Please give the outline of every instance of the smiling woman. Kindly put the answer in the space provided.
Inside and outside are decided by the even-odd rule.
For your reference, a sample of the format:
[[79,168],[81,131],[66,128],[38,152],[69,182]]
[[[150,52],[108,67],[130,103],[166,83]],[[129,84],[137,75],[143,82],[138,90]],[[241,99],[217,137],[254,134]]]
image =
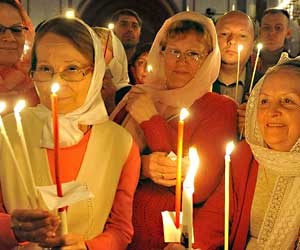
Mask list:
[[0,0],[0,97],[1,101],[5,101],[7,105],[6,113],[11,112],[18,99],[23,98],[27,101],[27,106],[35,106],[38,102],[38,98],[31,80],[28,76],[29,65],[28,58],[28,52],[30,52],[30,48],[25,49],[24,45],[27,38],[27,41],[27,46],[31,46],[28,42],[29,42],[34,33],[31,28],[31,23],[25,11],[18,0]]
[[[249,250],[256,249],[299,249],[300,211],[299,212],[300,196],[299,192],[300,186],[300,89],[299,85],[300,77],[300,58],[290,59],[284,53],[278,65],[268,70],[265,76],[258,83],[253,90],[247,104],[246,117],[246,142],[242,142],[232,154],[231,161],[230,214],[230,248],[234,250],[245,249]],[[201,222],[198,229],[202,238],[195,244],[203,250],[222,248],[224,240],[224,182],[222,182],[215,192],[210,197],[202,209],[195,215]]]

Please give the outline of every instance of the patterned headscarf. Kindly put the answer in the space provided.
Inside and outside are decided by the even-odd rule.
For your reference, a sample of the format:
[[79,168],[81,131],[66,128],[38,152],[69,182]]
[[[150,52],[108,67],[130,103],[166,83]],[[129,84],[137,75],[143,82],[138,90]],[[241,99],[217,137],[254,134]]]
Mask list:
[[[291,60],[286,53],[283,53],[277,65],[269,69],[264,76],[258,83],[253,90],[247,104],[245,129],[246,135],[246,139],[250,146],[255,158],[259,162],[259,167],[269,169],[278,174],[274,189],[268,206],[258,238],[259,243],[263,249],[273,250],[286,249],[294,249],[295,240],[298,236],[300,225],[300,174],[300,137],[289,152],[282,152],[273,150],[267,147],[258,126],[257,116],[257,112],[259,100],[259,95],[265,79],[270,74],[279,69],[280,65]],[[288,183],[292,183],[291,188],[288,193],[285,191]],[[292,60],[300,60],[300,57]]]

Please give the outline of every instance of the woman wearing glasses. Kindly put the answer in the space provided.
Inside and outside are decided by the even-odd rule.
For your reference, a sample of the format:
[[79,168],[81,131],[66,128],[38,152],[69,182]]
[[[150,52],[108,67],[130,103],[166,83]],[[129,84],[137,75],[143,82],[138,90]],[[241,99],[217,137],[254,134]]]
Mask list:
[[[35,106],[38,102],[38,97],[36,93],[32,82],[28,76],[29,64],[30,48],[34,33],[31,22],[25,11],[18,0],[0,0],[0,99],[6,102],[7,106],[5,113],[11,112],[17,100],[22,98],[26,100],[28,106]],[[26,40],[26,47],[24,45]]]
[[[25,249],[40,249],[40,246],[74,249],[125,249],[131,240],[133,229],[131,220],[133,195],[138,181],[140,160],[138,149],[129,133],[109,120],[100,93],[105,66],[101,44],[93,30],[84,23],[78,19],[67,19],[59,16],[42,24],[37,31],[33,48],[31,74],[42,103],[36,107],[26,109],[21,113],[25,137],[29,152],[31,167],[26,170],[23,165],[23,154],[18,150],[20,147],[14,119],[10,114],[4,119],[4,123],[16,154],[20,167],[21,174],[17,173],[5,142],[0,138],[1,147],[0,156],[1,205],[0,222],[1,227],[0,238],[1,249],[10,249],[21,243]],[[58,97],[60,161],[60,175],[62,183],[75,180],[85,186],[96,197],[68,206],[67,215],[69,234],[61,235],[56,231],[60,225],[60,221],[54,213],[44,210],[39,201],[37,206],[30,206],[27,198],[38,199],[34,194],[34,186],[28,185],[26,194],[20,175],[24,178],[26,184],[33,183],[37,186],[52,185],[55,181],[54,158],[50,90],[52,82],[58,82],[60,86]],[[30,177],[28,171],[32,172],[34,183]]]
[[[174,211],[174,187],[176,183],[176,161],[169,159],[167,155],[172,151],[176,153],[177,143],[177,125],[181,108],[188,108],[190,116],[186,119],[184,133],[184,156],[186,156],[190,146],[196,146],[200,156],[201,164],[196,177],[194,199],[196,205],[204,202],[220,181],[223,171],[223,164],[226,142],[236,136],[236,105],[230,99],[210,92],[212,84],[218,75],[220,64],[220,55],[214,26],[211,20],[199,14],[191,12],[182,12],[168,19],[157,34],[149,54],[148,62],[152,67],[152,72],[147,76],[145,85],[135,86],[128,96],[126,108],[130,114],[123,122],[124,126],[130,130],[139,143],[141,152],[150,152],[142,157],[142,176],[145,180],[141,181],[136,193],[134,203],[134,221],[135,233],[131,249],[163,249],[166,245],[163,238],[163,230],[161,212],[165,210]],[[184,166],[183,181],[187,170]],[[197,237],[196,227],[194,236]]]

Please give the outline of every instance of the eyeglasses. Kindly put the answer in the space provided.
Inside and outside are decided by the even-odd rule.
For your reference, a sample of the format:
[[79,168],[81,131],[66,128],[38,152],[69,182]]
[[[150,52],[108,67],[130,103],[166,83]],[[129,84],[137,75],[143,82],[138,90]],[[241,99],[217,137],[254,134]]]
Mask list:
[[201,52],[190,50],[188,50],[184,52],[182,52],[179,50],[171,48],[168,48],[164,51],[163,51],[168,60],[177,60],[183,57],[189,64],[195,64],[202,61],[208,54],[207,52]]
[[28,30],[28,27],[20,25],[14,25],[10,27],[5,27],[7,26],[0,25],[0,34],[3,34],[7,31],[5,30],[9,30],[11,31],[13,35],[18,35],[22,33],[24,29],[25,30]]
[[59,74],[60,78],[66,81],[73,82],[78,82],[84,79],[89,72],[93,71],[93,67],[92,66],[88,66],[80,68],[76,66],[70,66],[65,69],[65,70],[58,72],[54,72],[54,68],[47,66],[44,66],[40,67],[35,70],[31,70],[30,75],[33,80],[37,82],[47,82],[52,80],[55,74]]

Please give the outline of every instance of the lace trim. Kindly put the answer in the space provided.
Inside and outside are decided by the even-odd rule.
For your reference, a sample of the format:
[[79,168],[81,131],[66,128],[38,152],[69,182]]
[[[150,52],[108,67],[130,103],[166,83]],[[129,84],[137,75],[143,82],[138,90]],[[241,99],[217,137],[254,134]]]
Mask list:
[[264,245],[268,240],[272,232],[277,218],[280,211],[284,196],[287,189],[289,183],[292,178],[290,177],[285,177],[281,176],[277,179],[273,192],[273,194],[269,203],[269,207],[265,216],[261,230],[259,234],[258,241],[259,244]]

